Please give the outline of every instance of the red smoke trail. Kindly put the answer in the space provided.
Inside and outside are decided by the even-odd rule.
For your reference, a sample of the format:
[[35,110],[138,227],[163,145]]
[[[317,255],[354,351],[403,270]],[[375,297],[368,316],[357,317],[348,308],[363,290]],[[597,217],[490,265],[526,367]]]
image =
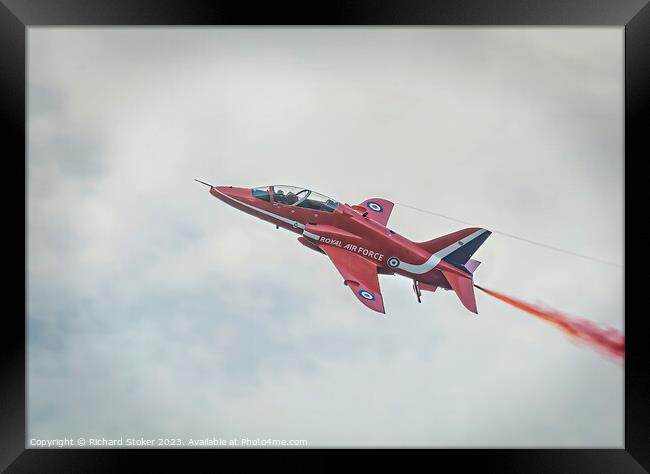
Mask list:
[[625,345],[625,339],[623,334],[619,331],[613,328],[602,328],[588,320],[571,317],[552,309],[542,308],[479,286],[474,284],[475,287],[488,294],[517,308],[547,321],[555,325],[576,339],[584,342],[597,349],[603,350],[608,354],[621,359],[624,355]]

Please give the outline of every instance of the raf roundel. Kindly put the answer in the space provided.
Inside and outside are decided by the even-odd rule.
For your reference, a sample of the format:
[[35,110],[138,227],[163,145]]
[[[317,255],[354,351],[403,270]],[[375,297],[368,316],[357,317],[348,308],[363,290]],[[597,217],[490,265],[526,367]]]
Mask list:
[[388,266],[392,268],[397,268],[400,264],[400,260],[396,257],[390,257],[387,261]]
[[371,300],[369,301],[375,300],[375,298],[373,294],[366,290],[360,290],[358,293],[361,297],[367,300]]
[[373,201],[369,201],[366,206],[375,212],[383,212],[383,207],[379,204]]

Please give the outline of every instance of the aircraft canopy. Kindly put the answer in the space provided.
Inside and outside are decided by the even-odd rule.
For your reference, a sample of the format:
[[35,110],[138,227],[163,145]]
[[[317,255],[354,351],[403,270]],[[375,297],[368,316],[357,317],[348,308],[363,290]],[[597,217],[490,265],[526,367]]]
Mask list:
[[332,212],[338,207],[339,203],[335,200],[312,190],[305,188],[287,185],[272,185],[274,186],[255,188],[253,190],[253,195],[268,201],[269,189],[274,203],[290,206],[294,206],[327,212]]

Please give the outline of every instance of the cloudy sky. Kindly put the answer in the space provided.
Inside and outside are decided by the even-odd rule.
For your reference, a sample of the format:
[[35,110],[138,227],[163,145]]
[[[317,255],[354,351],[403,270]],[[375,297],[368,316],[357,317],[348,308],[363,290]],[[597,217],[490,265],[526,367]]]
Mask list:
[[[623,28],[142,28],[29,28],[28,291],[28,438],[97,437],[194,437],[304,439],[312,446],[623,446],[623,367],[576,343],[554,328],[479,292],[479,317],[471,315],[452,292],[425,293],[419,305],[406,278],[380,276],[387,316],[379,317],[355,300],[328,259],[301,246],[294,235],[242,214],[211,197],[193,178],[233,185],[291,184],[308,187],[351,205],[378,196],[611,261],[623,262]],[[484,263],[475,274],[478,284],[607,325],[623,329],[623,269],[566,255],[494,234],[474,256]],[[465,226],[397,205],[390,226],[412,240],[427,240]]]

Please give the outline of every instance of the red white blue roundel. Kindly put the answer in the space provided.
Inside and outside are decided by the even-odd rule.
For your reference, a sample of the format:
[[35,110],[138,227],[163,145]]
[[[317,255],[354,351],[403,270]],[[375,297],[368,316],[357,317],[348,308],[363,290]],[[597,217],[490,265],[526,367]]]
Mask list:
[[369,201],[367,204],[367,207],[375,212],[383,212],[383,207],[378,203],[373,201]]
[[390,257],[387,261],[387,265],[392,268],[397,268],[400,264],[400,260],[396,257]]
[[375,300],[375,296],[373,294],[366,290],[361,290],[357,293],[364,299],[372,301]]

